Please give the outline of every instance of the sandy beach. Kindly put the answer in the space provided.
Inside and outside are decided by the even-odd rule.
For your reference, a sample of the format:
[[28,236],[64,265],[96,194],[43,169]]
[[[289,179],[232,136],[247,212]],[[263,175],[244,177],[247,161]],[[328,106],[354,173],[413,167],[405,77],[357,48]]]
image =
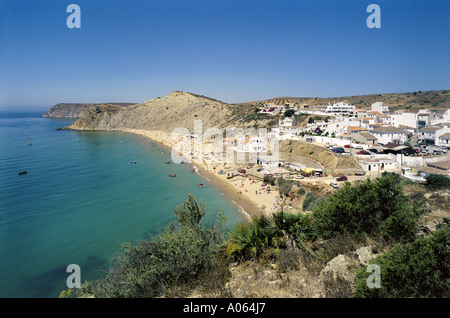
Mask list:
[[[238,172],[239,167],[248,170],[246,164],[226,163],[211,156],[201,157],[198,153],[190,152],[190,158],[185,157],[185,162],[191,164],[193,170],[208,181],[207,185],[213,186],[218,190],[239,209],[244,219],[248,219],[253,216],[262,215],[271,215],[277,208],[279,201],[279,196],[277,187],[266,186],[260,179],[251,175],[245,175]],[[176,145],[178,150],[184,147],[192,147],[189,149],[194,149],[194,140],[173,139],[171,134],[163,131],[155,131],[131,129],[127,129],[122,131],[143,136],[153,141],[158,145],[172,150]],[[234,175],[235,176],[229,179],[227,177]],[[202,148],[207,150],[207,147]]]

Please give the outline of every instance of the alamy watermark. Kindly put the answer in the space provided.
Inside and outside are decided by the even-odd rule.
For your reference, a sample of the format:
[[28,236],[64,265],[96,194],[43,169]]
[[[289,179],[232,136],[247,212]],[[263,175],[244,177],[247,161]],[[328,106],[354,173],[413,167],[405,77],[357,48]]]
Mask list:
[[367,27],[371,29],[376,28],[381,28],[381,9],[379,5],[375,4],[371,4],[367,7],[366,11],[367,13],[371,13],[367,18],[366,23]]
[[71,4],[67,7],[66,11],[67,13],[71,13],[67,18],[66,23],[67,27],[71,29],[76,28],[78,29],[81,28],[81,9],[79,5],[75,4]]
[[66,284],[69,289],[76,288],[80,288],[81,286],[81,270],[79,265],[75,264],[70,264],[69,266],[68,264],[66,271],[67,273],[71,273],[68,277],[66,281]]
[[375,264],[371,264],[367,266],[367,273],[371,273],[366,280],[367,286],[370,289],[377,288],[381,288],[381,271],[379,266]]
[[[381,7],[377,4],[371,4],[367,6],[366,11],[367,13],[371,13],[367,18],[366,23],[367,27],[371,29],[376,28],[381,28]],[[66,23],[67,27],[71,29],[77,28],[77,29],[81,28],[81,9],[79,5],[75,4],[71,4],[67,6],[66,12],[71,14],[67,18]]]

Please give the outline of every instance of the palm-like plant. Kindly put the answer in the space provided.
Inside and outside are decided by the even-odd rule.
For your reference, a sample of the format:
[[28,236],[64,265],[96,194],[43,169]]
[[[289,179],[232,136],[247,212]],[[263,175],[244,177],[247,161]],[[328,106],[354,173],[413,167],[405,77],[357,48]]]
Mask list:
[[302,242],[312,240],[316,238],[317,236],[314,226],[313,227],[314,220],[311,214],[292,213],[288,212],[281,211],[274,214],[273,217],[275,227],[283,232],[287,239],[292,240],[296,242]]
[[270,219],[264,216],[252,218],[250,222],[242,222],[233,226],[230,231],[230,243],[227,248],[227,254],[236,256],[240,259],[246,258],[244,259],[254,258],[260,255],[265,249],[276,248],[280,245],[280,237],[276,229],[272,227]]

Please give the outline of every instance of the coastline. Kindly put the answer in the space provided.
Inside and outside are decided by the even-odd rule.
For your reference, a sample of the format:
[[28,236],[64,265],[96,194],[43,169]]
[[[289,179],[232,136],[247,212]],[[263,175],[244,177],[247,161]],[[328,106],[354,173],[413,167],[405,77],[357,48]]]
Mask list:
[[[231,180],[227,179],[226,174],[219,174],[215,172],[216,167],[219,171],[219,163],[203,160],[203,162],[194,162],[186,163],[196,172],[233,204],[237,207],[243,219],[249,219],[254,216],[264,215],[268,216],[272,214],[277,205],[279,197],[277,189],[270,191],[261,191],[262,184],[257,181],[248,177],[242,176],[236,177]],[[180,141],[173,140],[171,134],[161,131],[156,131],[132,129],[122,129],[117,131],[130,133],[142,136],[149,139],[159,146],[172,151],[173,147]],[[228,171],[237,170],[237,165],[233,165]]]

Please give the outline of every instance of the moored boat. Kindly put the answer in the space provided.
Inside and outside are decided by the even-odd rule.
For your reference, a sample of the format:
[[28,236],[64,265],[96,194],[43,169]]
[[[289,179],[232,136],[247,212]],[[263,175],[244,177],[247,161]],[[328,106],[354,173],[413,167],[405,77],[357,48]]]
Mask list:
[[207,187],[203,184],[202,183],[198,184],[199,186],[199,187],[203,188]]

